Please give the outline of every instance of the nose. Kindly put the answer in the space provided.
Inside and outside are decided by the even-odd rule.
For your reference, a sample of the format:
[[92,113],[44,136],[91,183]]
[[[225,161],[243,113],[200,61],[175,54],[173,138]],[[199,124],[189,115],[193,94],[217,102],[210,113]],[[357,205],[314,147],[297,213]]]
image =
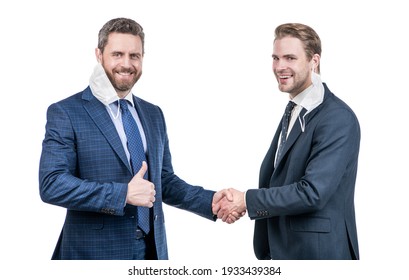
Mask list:
[[132,65],[131,60],[132,59],[128,56],[123,56],[123,58],[121,62],[122,66],[128,68]]
[[273,69],[274,71],[278,71],[282,70],[287,69],[287,65],[285,61],[281,59],[275,59],[273,62]]

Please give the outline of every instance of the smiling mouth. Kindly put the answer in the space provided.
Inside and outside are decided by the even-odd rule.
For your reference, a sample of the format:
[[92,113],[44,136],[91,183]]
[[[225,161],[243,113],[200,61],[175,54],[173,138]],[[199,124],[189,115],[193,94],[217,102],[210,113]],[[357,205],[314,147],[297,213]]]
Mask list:
[[294,76],[292,75],[277,75],[278,80],[277,78],[279,84],[282,85],[287,85],[290,81],[290,79]]
[[281,79],[288,79],[292,77],[292,75],[278,75],[278,78]]
[[128,76],[133,75],[133,72],[117,72],[118,75],[124,76]]

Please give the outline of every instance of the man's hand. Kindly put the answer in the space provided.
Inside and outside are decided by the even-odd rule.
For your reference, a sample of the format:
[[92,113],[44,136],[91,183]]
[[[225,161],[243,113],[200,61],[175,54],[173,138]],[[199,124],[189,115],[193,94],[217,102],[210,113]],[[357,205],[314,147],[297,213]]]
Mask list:
[[126,199],[126,203],[136,206],[142,206],[151,208],[155,199],[155,195],[156,193],[155,188],[153,183],[149,181],[144,179],[144,176],[148,168],[147,163],[143,160],[141,169],[137,173],[128,184],[128,190]]
[[222,219],[223,222],[227,222],[229,224],[233,223],[239,219],[246,214],[246,208],[244,204],[244,193],[234,189],[230,188],[231,189],[225,189],[220,191],[215,194],[213,198],[212,209],[213,213],[218,216],[219,219]]

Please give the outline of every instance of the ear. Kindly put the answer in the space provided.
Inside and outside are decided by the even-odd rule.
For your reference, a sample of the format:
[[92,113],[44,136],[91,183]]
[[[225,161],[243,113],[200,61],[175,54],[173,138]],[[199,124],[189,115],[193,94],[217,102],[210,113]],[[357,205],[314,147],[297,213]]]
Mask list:
[[311,68],[313,72],[317,72],[318,67],[320,63],[320,55],[318,54],[314,54],[311,60]]
[[96,58],[98,62],[98,63],[102,63],[102,51],[98,48],[96,48],[95,51]]

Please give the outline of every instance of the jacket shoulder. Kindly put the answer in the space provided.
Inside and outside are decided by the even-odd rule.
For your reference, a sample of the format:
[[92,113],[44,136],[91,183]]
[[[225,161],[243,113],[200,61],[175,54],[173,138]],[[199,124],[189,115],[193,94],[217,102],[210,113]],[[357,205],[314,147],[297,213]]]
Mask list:
[[91,98],[93,98],[93,96],[88,86],[87,88],[82,91],[76,93],[69,96],[54,103],[54,104],[58,104],[62,106],[64,106],[81,103],[81,100],[83,100],[85,95],[87,97],[84,99],[90,99],[87,96],[91,95]]
[[328,111],[328,113],[332,113],[350,115],[355,119],[357,120],[357,118],[354,112],[350,106],[340,98],[333,93],[327,86],[324,82],[325,94],[324,101],[322,104],[322,108],[324,111]]

